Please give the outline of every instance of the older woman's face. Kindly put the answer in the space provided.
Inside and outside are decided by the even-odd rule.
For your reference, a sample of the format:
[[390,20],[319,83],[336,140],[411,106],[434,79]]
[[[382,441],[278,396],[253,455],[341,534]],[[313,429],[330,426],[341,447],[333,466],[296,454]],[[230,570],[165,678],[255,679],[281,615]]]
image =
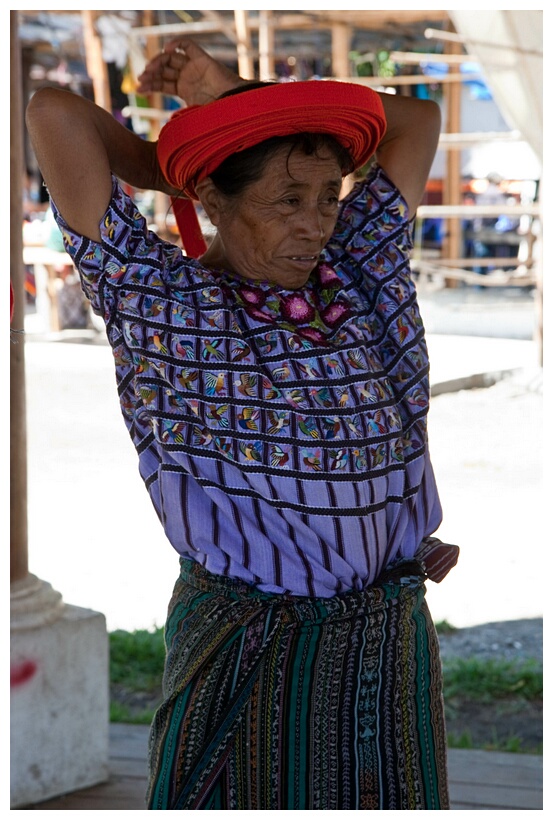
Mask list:
[[326,149],[315,156],[308,156],[297,150],[290,155],[286,146],[270,159],[262,178],[249,186],[240,197],[228,199],[221,195],[215,213],[210,215],[218,231],[218,240],[221,251],[220,262],[245,278],[270,282],[291,289],[302,287],[318,262],[319,255],[332,234],[337,220],[339,196],[342,182],[341,170],[338,161],[331,151]]

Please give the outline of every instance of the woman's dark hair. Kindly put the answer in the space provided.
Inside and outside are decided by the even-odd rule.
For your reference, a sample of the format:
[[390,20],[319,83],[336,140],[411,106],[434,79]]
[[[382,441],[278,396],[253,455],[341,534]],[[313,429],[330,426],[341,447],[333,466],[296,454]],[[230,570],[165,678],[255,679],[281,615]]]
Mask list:
[[[334,154],[340,166],[343,177],[353,171],[353,161],[348,151],[331,134],[302,132],[285,136],[274,136],[252,147],[233,154],[223,161],[209,176],[220,192],[229,197],[238,196],[250,185],[261,178],[268,162],[274,154],[284,146],[289,146],[289,157],[296,149],[308,156],[316,155],[326,148]],[[269,82],[250,82],[222,94],[220,98],[275,84]]]

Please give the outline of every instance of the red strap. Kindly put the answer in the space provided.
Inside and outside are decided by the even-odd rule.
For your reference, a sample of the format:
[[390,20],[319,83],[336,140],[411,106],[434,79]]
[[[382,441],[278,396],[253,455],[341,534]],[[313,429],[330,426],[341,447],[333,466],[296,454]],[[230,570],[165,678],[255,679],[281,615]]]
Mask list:
[[193,201],[187,198],[179,197],[171,198],[171,203],[185,251],[187,255],[194,258],[198,258],[208,249],[202,233]]

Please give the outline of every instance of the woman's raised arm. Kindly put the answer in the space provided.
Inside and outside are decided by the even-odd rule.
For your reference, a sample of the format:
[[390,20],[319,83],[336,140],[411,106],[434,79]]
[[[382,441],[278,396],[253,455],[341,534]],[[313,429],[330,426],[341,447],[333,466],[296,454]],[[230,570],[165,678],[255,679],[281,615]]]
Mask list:
[[50,194],[68,225],[77,232],[95,240],[100,240],[99,224],[107,208],[111,195],[111,172],[136,188],[163,190],[169,194],[175,193],[174,189],[170,189],[160,173],[156,155],[156,144],[142,139],[119,123],[113,116],[95,104],[73,93],[53,88],[45,88],[36,92],[27,107],[26,123],[40,169]]
[[401,192],[409,207],[409,215],[413,217],[422,197],[436,150],[440,133],[441,115],[439,106],[431,101],[383,93],[379,95],[382,101],[387,121],[387,130],[377,149],[376,156],[379,163]]

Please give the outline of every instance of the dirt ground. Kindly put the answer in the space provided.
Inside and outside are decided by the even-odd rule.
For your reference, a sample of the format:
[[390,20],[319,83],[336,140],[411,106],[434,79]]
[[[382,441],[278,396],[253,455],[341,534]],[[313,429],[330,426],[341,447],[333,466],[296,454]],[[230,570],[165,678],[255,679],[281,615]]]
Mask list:
[[[535,753],[541,751],[543,742],[543,700],[527,701],[513,694],[511,698],[482,703],[463,698],[446,700],[446,717],[448,733],[459,741],[465,737],[473,747],[484,748],[488,747],[497,748],[499,743],[502,749]],[[446,665],[458,658],[468,659],[504,661],[521,664],[531,661],[543,666],[543,619],[537,618],[490,623],[440,634],[441,659]]]

